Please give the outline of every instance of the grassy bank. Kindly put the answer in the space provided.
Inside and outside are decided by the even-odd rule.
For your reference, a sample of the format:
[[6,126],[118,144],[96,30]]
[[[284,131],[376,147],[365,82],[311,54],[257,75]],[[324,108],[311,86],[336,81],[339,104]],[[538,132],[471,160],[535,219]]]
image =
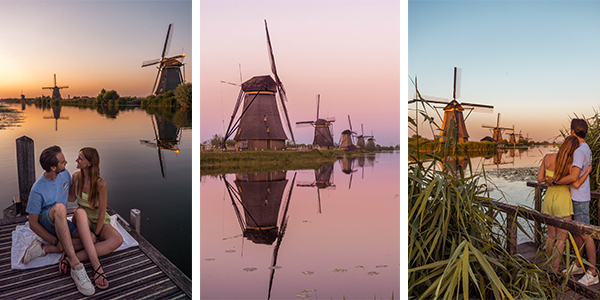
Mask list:
[[256,151],[242,151],[202,152],[200,156],[201,175],[214,175],[226,173],[239,173],[262,172],[277,170],[312,169],[316,169],[322,166],[333,163],[341,156],[345,155],[344,150],[325,150],[321,151],[316,149],[309,151],[284,151],[278,150]]

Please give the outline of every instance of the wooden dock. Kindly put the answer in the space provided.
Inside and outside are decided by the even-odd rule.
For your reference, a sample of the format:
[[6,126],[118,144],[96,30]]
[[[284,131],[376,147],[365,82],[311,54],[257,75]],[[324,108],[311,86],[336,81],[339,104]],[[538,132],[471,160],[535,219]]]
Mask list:
[[[149,298],[166,299],[191,299],[191,280],[176,267],[145,239],[130,226],[118,213],[117,218],[123,228],[138,242],[139,246],[129,248],[99,258],[109,282],[109,288],[105,290],[97,289],[95,295],[87,297],[79,293],[73,281],[69,275],[63,275],[58,273],[58,264],[33,269],[17,270],[11,269],[11,258],[12,232],[17,225],[23,225],[27,220],[26,216],[7,219],[0,219],[0,299],[118,299],[145,299]],[[92,268],[91,263],[88,261],[83,263],[91,280]],[[107,212],[111,215],[116,214],[110,207]]]

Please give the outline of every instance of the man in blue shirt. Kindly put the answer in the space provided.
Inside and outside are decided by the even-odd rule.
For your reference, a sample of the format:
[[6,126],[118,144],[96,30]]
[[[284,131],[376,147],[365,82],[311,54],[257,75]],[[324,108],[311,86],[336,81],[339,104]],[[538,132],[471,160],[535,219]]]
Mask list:
[[[45,172],[34,184],[31,190],[26,211],[29,215],[29,224],[32,231],[50,244],[43,244],[37,238],[29,245],[21,261],[25,264],[35,258],[43,256],[47,253],[64,253],[59,265],[60,272],[66,274],[67,266],[71,267],[70,273],[79,291],[88,297],[96,292],[86,272],[84,266],[76,255],[73,238],[77,237],[77,227],[67,219],[67,202],[71,193],[71,199],[75,199],[74,191],[71,187],[71,177],[65,167],[67,162],[59,146],[52,146],[43,150],[40,156],[40,163]],[[76,243],[81,244],[80,239],[76,238]]]

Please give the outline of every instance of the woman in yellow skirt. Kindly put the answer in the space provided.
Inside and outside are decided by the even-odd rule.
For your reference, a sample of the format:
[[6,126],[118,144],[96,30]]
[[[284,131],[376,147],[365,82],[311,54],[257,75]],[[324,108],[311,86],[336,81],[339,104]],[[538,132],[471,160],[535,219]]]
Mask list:
[[[553,184],[549,186],[544,198],[541,212],[552,215],[568,219],[572,219],[573,210],[571,197],[569,189],[569,185],[556,185],[555,182],[561,178],[566,176],[570,173],[573,160],[573,153],[579,146],[579,140],[574,136],[569,136],[564,141],[557,153],[547,154],[544,157],[537,176],[538,183],[545,182],[545,176],[553,177]],[[548,225],[548,238],[546,242],[546,249],[548,257],[551,258],[554,253],[555,255],[552,261],[552,269],[558,272],[560,262],[559,258],[562,254],[564,250],[564,245],[567,235],[567,231],[563,229]],[[579,179],[571,184],[577,189],[585,181],[591,170],[591,165],[587,170]]]

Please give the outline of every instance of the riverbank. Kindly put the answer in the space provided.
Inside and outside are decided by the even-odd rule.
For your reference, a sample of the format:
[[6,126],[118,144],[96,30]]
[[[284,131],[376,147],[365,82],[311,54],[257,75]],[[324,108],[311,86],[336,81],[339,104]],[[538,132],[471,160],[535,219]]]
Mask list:
[[262,172],[276,170],[311,169],[316,169],[322,166],[334,163],[337,159],[346,155],[353,155],[352,151],[345,154],[343,150],[320,150],[315,149],[308,151],[284,151],[278,150],[256,151],[236,151],[202,152],[200,156],[200,162],[201,176],[206,175],[215,175],[227,173],[240,173]]

